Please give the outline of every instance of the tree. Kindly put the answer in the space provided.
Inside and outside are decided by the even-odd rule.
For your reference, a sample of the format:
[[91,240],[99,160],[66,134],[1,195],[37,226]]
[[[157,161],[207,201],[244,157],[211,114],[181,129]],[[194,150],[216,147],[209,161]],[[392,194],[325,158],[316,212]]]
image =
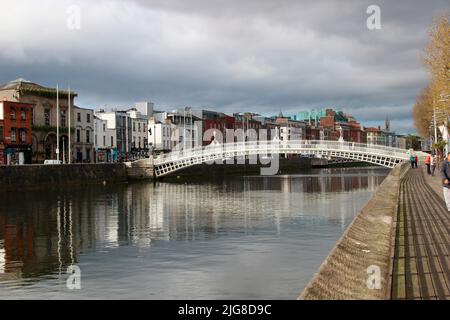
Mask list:
[[441,100],[440,95],[446,95],[450,94],[449,88],[450,70],[450,27],[449,20],[450,16],[449,13],[445,13],[437,20],[435,22],[430,31],[431,40],[425,50],[424,62],[430,73],[432,81],[431,90],[435,99],[436,106],[439,107],[447,108],[449,104],[443,104],[438,100]]
[[420,93],[416,100],[413,110],[413,116],[415,124],[419,134],[423,137],[428,137],[430,134],[430,125],[433,115],[432,99],[429,87],[425,87]]
[[[448,12],[435,21],[430,31],[431,40],[425,49],[424,63],[430,73],[431,80],[429,85],[423,89],[417,98],[413,110],[413,114],[415,125],[420,135],[427,137],[431,135],[430,128],[430,124],[432,123],[434,110],[436,110],[436,119],[438,125],[447,123],[447,118],[450,113],[448,98],[450,94],[450,16]],[[447,101],[444,100],[447,96]]]
[[433,147],[437,152],[437,156],[438,154],[439,159],[443,159],[444,155],[444,151],[447,144],[446,141],[442,140],[441,140],[434,144],[433,143]]

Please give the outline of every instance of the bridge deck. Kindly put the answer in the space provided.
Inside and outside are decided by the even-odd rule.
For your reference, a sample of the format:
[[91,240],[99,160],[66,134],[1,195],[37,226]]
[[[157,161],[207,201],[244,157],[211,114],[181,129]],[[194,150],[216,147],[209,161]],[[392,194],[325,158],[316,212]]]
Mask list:
[[[436,188],[437,180],[432,181],[429,177],[425,178],[422,170],[417,169],[408,171],[401,184],[400,200],[397,224],[395,249],[393,265],[392,292],[392,299],[450,299],[450,218],[442,198],[436,191],[440,189]],[[430,186],[427,181],[434,185]]]

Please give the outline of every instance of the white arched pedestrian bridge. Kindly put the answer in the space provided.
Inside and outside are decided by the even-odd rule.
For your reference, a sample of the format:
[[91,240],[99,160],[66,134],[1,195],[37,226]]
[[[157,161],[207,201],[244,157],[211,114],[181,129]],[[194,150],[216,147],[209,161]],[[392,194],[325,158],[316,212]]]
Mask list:
[[[216,161],[220,162],[229,159],[246,157],[258,155],[263,156],[272,156],[282,154],[289,154],[312,155],[327,157],[340,158],[370,163],[390,168],[394,167],[401,162],[409,160],[411,153],[407,150],[377,145],[355,143],[334,141],[308,141],[304,140],[292,141],[255,141],[228,143],[212,143],[206,146],[177,151],[162,155],[154,159],[153,163],[156,177],[160,177],[191,166]],[[415,152],[422,161],[427,154],[420,152]]]

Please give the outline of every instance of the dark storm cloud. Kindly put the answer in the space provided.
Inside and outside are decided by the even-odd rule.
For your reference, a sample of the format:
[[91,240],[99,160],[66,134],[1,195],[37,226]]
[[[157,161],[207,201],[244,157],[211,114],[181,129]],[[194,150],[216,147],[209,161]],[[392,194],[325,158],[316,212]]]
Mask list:
[[[229,112],[245,110],[269,114],[278,113],[281,108],[287,115],[306,108],[335,107],[356,115],[362,122],[382,124],[387,114],[398,131],[412,131],[411,110],[415,96],[428,80],[421,63],[423,48],[428,41],[427,32],[433,19],[447,7],[447,1],[286,1],[251,0],[245,1],[183,0],[115,1],[37,1],[17,0],[1,2],[2,9],[9,14],[0,25],[0,40],[7,49],[0,52],[0,82],[22,77],[47,85],[69,84],[79,92],[78,104],[87,107],[99,107],[131,104],[140,100],[152,100],[161,108],[184,105],[205,106]],[[366,28],[366,9],[371,3],[381,6],[382,30],[370,31]],[[66,28],[67,8],[74,4],[81,8],[81,30],[71,31]]]

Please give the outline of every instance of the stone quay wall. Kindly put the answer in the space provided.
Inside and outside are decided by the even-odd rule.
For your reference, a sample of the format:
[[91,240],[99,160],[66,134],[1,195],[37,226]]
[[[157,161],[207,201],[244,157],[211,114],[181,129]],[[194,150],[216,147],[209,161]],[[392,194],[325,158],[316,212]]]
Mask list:
[[321,266],[299,298],[303,300],[377,300],[390,299],[391,293],[391,285],[393,248],[392,244],[395,240],[396,216],[398,212],[398,206],[400,187],[400,181],[409,168],[406,162],[394,168],[379,187],[373,196],[365,206],[358,214]]
[[39,189],[47,187],[51,187],[67,185],[73,185],[94,184],[124,182],[127,181],[127,172],[125,164],[73,164],[69,165],[36,165],[14,166],[0,166],[0,192],[7,191],[12,191],[32,189]]

